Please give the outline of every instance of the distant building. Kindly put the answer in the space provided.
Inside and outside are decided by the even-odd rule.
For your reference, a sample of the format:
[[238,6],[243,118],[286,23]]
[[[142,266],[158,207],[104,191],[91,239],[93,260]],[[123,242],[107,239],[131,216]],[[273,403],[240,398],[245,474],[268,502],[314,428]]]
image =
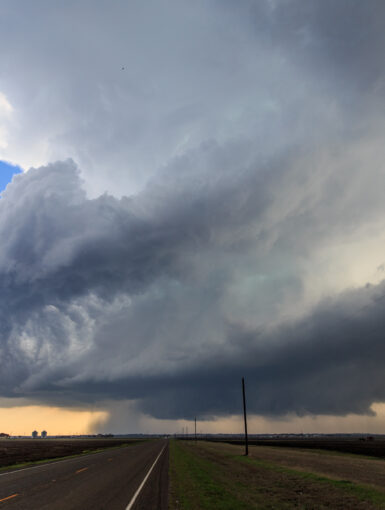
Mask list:
[[35,429],[32,433],[32,438],[37,438],[38,437],[38,433]]
[[47,436],[47,431],[43,430],[41,433],[41,437],[44,438],[48,437]]

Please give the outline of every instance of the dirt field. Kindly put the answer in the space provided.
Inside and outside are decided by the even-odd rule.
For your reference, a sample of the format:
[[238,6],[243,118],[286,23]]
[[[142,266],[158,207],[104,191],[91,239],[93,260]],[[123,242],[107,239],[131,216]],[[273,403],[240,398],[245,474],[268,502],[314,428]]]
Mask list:
[[300,451],[285,448],[251,447],[249,458],[245,458],[241,447],[222,443],[174,441],[170,451],[170,509],[175,510],[206,510],[287,509],[333,509],[350,510],[385,508],[385,491],[384,487],[385,461],[326,452]]
[[250,446],[250,457],[275,463],[279,465],[300,470],[327,476],[338,480],[349,480],[358,483],[363,483],[372,485],[377,489],[385,492],[385,460],[379,459],[368,459],[364,457],[356,455],[345,455],[305,450],[258,446]]
[[[273,446],[289,448],[314,449],[318,449],[332,451],[377,457],[385,459],[385,440],[377,438],[373,440],[368,440],[356,438],[354,439],[348,438],[327,437],[323,438],[283,439],[259,440],[251,439],[248,444],[260,446]],[[225,441],[232,444],[241,444],[241,441],[229,439]]]
[[119,446],[125,444],[131,444],[137,440],[113,439],[94,439],[20,439],[10,439],[0,440],[0,467],[10,466],[15,464],[67,456],[108,447]]

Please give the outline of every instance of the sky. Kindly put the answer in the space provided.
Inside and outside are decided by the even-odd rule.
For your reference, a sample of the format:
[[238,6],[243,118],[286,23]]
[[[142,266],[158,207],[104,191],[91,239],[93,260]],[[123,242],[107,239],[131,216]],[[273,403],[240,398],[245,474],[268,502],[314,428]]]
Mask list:
[[384,431],[385,418],[385,163],[385,62],[383,58],[385,9],[383,0],[234,0],[97,1],[2,0],[0,16],[0,303],[0,414],[3,431],[23,434],[20,414],[32,428],[54,433],[87,432],[176,432],[198,420],[201,431],[239,432],[242,427],[241,377],[245,377],[251,433],[280,432]]
[[11,180],[12,180],[13,176],[19,173],[21,173],[21,169],[17,166],[11,165],[6,162],[2,161],[0,161],[0,191],[3,191]]

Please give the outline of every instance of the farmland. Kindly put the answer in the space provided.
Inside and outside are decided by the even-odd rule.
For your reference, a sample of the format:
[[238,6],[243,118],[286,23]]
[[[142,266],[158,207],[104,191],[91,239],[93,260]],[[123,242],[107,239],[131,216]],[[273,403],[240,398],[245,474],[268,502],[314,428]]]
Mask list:
[[[358,437],[352,438],[348,436],[322,436],[318,438],[313,437],[309,438],[297,438],[255,439],[251,439],[248,444],[260,446],[269,446],[290,448],[313,449],[325,450],[343,453],[347,453],[370,456],[377,457],[385,459],[385,439],[381,436],[376,438],[372,437],[367,438],[363,437]],[[231,439],[224,440],[232,444],[243,445],[243,441]]]
[[385,460],[323,450],[259,446],[251,446],[249,458],[243,456],[242,446],[216,442],[173,441],[170,448],[170,510],[221,509],[243,510],[247,509],[298,508],[368,509],[385,508]]
[[93,439],[12,439],[0,440],[0,468],[48,459],[52,459],[92,452],[96,450],[126,445],[139,442],[136,440],[125,439],[101,438]]

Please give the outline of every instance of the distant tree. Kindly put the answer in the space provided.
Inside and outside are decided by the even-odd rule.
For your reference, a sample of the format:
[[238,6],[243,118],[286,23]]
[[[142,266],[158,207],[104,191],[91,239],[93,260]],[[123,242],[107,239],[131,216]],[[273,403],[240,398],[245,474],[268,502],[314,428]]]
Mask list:
[[32,433],[32,438],[37,438],[38,437],[38,433],[35,429]]
[[41,437],[44,438],[48,437],[47,436],[47,431],[43,430],[41,433]]

